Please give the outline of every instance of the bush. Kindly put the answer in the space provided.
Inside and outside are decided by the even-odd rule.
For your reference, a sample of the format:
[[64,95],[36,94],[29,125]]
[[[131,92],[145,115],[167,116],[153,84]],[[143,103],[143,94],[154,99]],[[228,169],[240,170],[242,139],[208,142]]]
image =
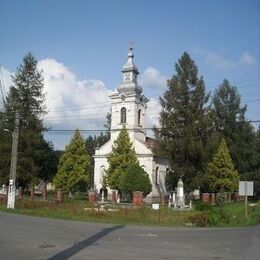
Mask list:
[[199,212],[198,214],[198,212],[192,215],[187,218],[187,221],[199,227],[206,227],[208,223],[208,212],[204,211],[206,212]]
[[222,193],[218,193],[217,196],[216,201],[216,205],[221,206],[226,202],[226,197],[225,193],[221,192]]
[[195,207],[195,209],[199,211],[204,211],[209,210],[213,207],[212,206],[202,201],[198,201],[194,203]]
[[143,192],[144,196],[145,196],[151,192],[152,186],[148,175],[140,165],[135,163],[136,164],[130,164],[127,168],[125,172],[123,172],[122,176],[120,179],[120,188],[123,193],[130,194],[132,195],[134,191],[139,191]]
[[221,223],[222,222],[223,214],[222,215],[220,211],[216,209],[212,209],[212,210],[208,212],[208,224],[211,226],[215,226]]

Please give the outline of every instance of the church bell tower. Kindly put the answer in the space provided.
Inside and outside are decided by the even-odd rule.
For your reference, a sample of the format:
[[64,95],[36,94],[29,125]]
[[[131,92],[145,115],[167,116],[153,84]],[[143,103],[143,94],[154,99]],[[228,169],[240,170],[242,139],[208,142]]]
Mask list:
[[131,46],[129,49],[127,62],[126,62],[121,71],[123,77],[122,82],[117,88],[117,92],[111,95],[110,97],[112,101],[111,128],[111,140],[114,141],[117,137],[124,124],[128,130],[131,141],[134,142],[135,138],[139,140],[144,142],[145,140],[144,126],[145,120],[146,105],[149,100],[142,94],[142,88],[138,84],[138,76],[139,72],[133,60],[134,58],[133,49]]

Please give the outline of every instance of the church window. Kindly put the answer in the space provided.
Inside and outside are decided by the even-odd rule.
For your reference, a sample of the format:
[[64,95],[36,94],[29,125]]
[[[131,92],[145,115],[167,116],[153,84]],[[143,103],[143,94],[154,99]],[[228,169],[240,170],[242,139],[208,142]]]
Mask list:
[[105,166],[102,165],[100,169],[100,182],[103,186],[103,184],[105,173]]
[[157,165],[155,175],[155,182],[158,186],[159,182],[159,168]]
[[138,124],[141,124],[141,109],[139,109],[138,112]]
[[126,109],[124,106],[121,110],[121,124],[122,124],[126,123]]

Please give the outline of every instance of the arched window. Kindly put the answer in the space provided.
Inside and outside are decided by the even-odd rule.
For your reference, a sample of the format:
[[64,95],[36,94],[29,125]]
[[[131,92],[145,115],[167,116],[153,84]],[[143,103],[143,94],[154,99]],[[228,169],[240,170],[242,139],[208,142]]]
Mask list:
[[121,124],[122,124],[126,123],[126,109],[124,106],[121,110]]
[[102,165],[100,168],[100,182],[103,186],[103,184],[105,173],[105,166]]
[[159,182],[159,168],[157,165],[155,175],[155,184],[157,184],[158,186]]
[[141,124],[141,109],[139,109],[138,112],[138,124]]

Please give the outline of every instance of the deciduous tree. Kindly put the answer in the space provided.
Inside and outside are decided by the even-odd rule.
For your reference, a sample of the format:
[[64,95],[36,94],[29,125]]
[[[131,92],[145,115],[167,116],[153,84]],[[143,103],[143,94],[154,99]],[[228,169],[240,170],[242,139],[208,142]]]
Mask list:
[[122,174],[122,176],[120,179],[120,188],[123,193],[130,194],[132,195],[134,191],[139,191],[143,192],[144,196],[145,196],[151,192],[152,188],[152,186],[148,175],[141,166],[137,163],[133,164],[130,164]]

